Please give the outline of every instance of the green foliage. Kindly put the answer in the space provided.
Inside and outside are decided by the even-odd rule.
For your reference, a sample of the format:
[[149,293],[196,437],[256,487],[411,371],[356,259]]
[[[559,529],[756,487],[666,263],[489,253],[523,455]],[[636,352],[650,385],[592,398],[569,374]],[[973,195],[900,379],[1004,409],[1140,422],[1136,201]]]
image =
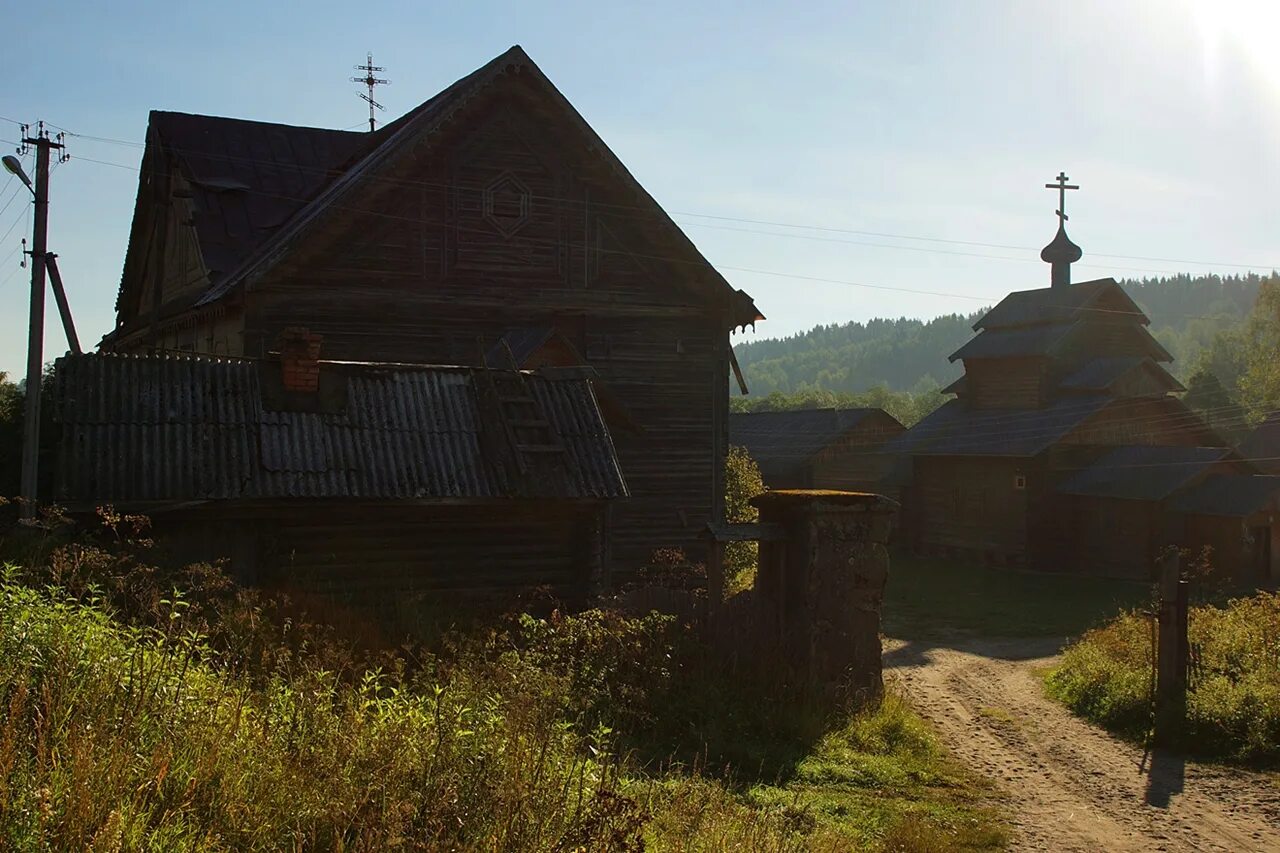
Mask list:
[[1239,380],[1240,397],[1252,423],[1260,422],[1269,412],[1280,408],[1280,279],[1273,279],[1263,286],[1243,334],[1245,368]]
[[[886,319],[816,326],[809,331],[783,338],[748,341],[735,346],[735,353],[752,393],[749,399],[766,398],[776,392],[788,399],[793,395],[806,395],[818,405],[881,405],[909,426],[923,415],[908,408],[905,415],[883,403],[843,403],[844,396],[875,392],[878,387],[889,397],[909,390],[920,393],[920,382],[947,384],[962,374],[961,365],[948,362],[948,356],[973,336],[972,325],[984,311],[968,315],[947,315],[926,321],[908,318]],[[1230,346],[1265,282],[1277,282],[1276,276],[1195,276],[1183,275],[1120,282],[1150,318],[1152,334],[1173,354],[1172,373],[1185,380],[1200,363],[1200,353],[1213,349],[1210,367],[1227,390],[1235,389],[1240,371],[1232,373],[1228,361],[1241,353]],[[796,408],[815,403],[773,404],[773,408]]]
[[[759,467],[744,447],[731,446],[726,457],[726,495],[725,514],[727,523],[753,523],[759,519],[758,510],[748,502],[765,490]],[[758,558],[758,542],[733,542],[726,545],[724,557],[724,567],[726,579],[726,590],[731,593],[737,589],[747,588],[752,585]]]
[[17,495],[20,487],[20,460],[22,433],[24,396],[19,386],[9,380],[5,372],[0,372],[0,497],[4,497]]
[[816,326],[809,331],[779,339],[749,341],[733,347],[753,397],[766,397],[774,392],[791,393],[814,390],[853,394],[880,386],[896,390],[910,389],[930,374],[947,384],[960,375],[959,365],[951,365],[946,358],[973,335],[971,327],[978,315],[950,315],[927,321],[909,318],[885,319]]
[[[1205,605],[1191,608],[1188,631],[1191,643],[1200,650],[1200,672],[1192,681],[1186,704],[1186,721],[1175,738],[1180,747],[1190,752],[1234,760],[1275,762],[1280,759],[1280,594],[1264,593],[1232,600],[1224,607]],[[1064,653],[1062,664],[1046,679],[1050,693],[1084,717],[1132,737],[1144,737],[1151,726],[1151,628],[1146,616],[1130,611],[1086,635]]]
[[[943,764],[920,720],[890,701],[853,719],[751,666],[739,670],[670,617],[627,618],[608,611],[513,617],[438,636],[433,646],[379,646],[375,635],[348,636],[276,596],[236,588],[215,566],[166,567],[146,540],[146,521],[104,511],[99,535],[17,543],[35,562],[0,575],[0,701],[7,712],[0,725],[0,847],[21,851],[53,849],[275,850],[518,849],[630,851],[644,849],[852,850],[892,843],[895,850],[983,849],[955,827],[999,827],[970,778]],[[805,762],[815,746],[832,779],[862,779],[857,786],[808,780]],[[898,780],[892,798],[875,797],[887,780]],[[825,745],[828,732],[841,732],[842,751]],[[874,808],[873,821],[848,818]]]

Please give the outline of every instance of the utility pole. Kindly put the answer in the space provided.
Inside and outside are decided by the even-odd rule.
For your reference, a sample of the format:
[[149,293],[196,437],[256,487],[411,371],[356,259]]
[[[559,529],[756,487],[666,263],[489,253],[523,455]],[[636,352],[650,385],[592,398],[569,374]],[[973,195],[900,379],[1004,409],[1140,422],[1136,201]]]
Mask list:
[[364,77],[350,77],[351,82],[364,83],[367,87],[368,93],[357,93],[360,98],[368,102],[369,106],[369,127],[371,133],[375,130],[375,108],[385,111],[385,107],[374,99],[375,86],[389,84],[391,80],[375,77],[375,72],[385,71],[384,67],[374,66],[371,51],[367,55],[367,64],[354,66],[354,69],[366,72]]
[[51,138],[40,121],[34,136],[28,133],[29,128],[24,126],[21,153],[26,153],[33,146],[36,150],[36,172],[34,188],[34,217],[32,259],[28,350],[25,403],[25,417],[21,472],[21,513],[24,520],[33,520],[37,513],[38,471],[40,435],[40,401],[42,382],[44,309],[47,254],[47,229],[49,194],[50,154],[54,150],[64,150],[63,135]]

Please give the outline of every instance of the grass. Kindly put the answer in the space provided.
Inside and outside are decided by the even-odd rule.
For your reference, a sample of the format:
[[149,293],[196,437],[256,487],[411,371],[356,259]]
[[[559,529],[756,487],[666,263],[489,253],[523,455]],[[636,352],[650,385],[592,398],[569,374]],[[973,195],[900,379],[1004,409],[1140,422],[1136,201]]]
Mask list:
[[1036,637],[1077,636],[1123,609],[1148,601],[1151,589],[1148,583],[1097,577],[1041,573],[954,563],[896,552],[892,559],[883,612],[883,628],[885,635],[910,639],[950,639],[963,636]]
[[1005,829],[984,785],[947,760],[923,723],[896,697],[857,713],[821,707],[789,687],[726,670],[688,631],[664,616],[630,619],[602,611],[544,619],[512,618],[441,639],[435,647],[356,653],[329,632],[226,584],[210,566],[166,572],[113,549],[68,546],[48,555],[48,565],[5,570],[0,596],[0,847],[17,851],[58,849],[195,851],[315,849],[758,850],[991,850],[1004,845]]
[[793,777],[784,784],[761,784],[751,788],[748,799],[757,805],[785,809],[800,801],[816,827],[842,833],[859,840],[878,839],[886,849],[968,851],[1002,849],[1008,840],[1008,829],[993,808],[982,804],[991,795],[987,785],[945,757],[931,730],[912,712],[901,697],[891,693],[875,712],[859,716],[825,735],[797,767]]
[[[1280,763],[1280,595],[1265,592],[1232,600],[1223,606],[1207,604],[1191,608],[1189,619],[1189,640],[1199,651],[1199,666],[1193,676],[1185,705],[1185,722],[1174,728],[1168,742],[1188,753],[1243,762]],[[1049,692],[1079,715],[1136,740],[1148,738],[1152,726],[1151,679],[1152,652],[1149,620],[1139,613],[1128,612],[1091,631],[1065,651],[1061,665],[1045,678]]]

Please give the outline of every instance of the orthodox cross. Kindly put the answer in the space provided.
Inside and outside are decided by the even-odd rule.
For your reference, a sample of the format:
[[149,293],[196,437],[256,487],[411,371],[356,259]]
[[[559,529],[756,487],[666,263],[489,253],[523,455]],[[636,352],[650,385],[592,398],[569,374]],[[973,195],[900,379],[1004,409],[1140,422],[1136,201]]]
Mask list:
[[1079,185],[1071,185],[1066,182],[1070,179],[1061,171],[1055,183],[1046,184],[1044,188],[1054,189],[1058,189],[1060,198],[1058,210],[1056,212],[1063,224],[1070,218],[1065,214],[1065,192],[1068,190],[1079,190]]
[[375,128],[375,106],[379,111],[386,108],[374,99],[375,86],[388,84],[392,82],[387,79],[376,77],[374,72],[381,72],[386,68],[373,65],[372,53],[370,51],[367,55],[367,64],[354,66],[355,70],[365,71],[365,77],[350,77],[351,81],[366,84],[369,93],[357,93],[360,98],[368,102],[369,106],[369,126],[371,133]]

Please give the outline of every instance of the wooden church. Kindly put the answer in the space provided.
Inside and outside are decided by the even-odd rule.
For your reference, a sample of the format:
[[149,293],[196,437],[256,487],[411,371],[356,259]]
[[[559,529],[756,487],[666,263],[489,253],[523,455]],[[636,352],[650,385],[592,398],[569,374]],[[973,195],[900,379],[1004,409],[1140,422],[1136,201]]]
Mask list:
[[[763,319],[750,298],[719,274],[524,51],[517,45],[375,132],[356,133],[190,114],[151,113],[132,227],[117,303],[117,323],[100,348],[119,354],[182,353],[200,357],[276,360],[282,333],[301,328],[320,353],[309,360],[321,373],[350,374],[354,362],[394,373],[415,364],[513,371],[577,371],[608,423],[609,452],[594,446],[591,458],[617,456],[628,494],[608,507],[603,541],[608,563],[624,571],[643,564],[656,548],[700,548],[699,533],[723,512],[732,329]],[[545,429],[573,414],[569,410],[497,425],[504,432]],[[525,439],[517,445],[560,453],[565,442]],[[568,470],[570,495],[582,492],[582,478]],[[488,388],[491,381],[472,376],[464,382]],[[438,412],[442,424],[456,413]]]
[[[965,374],[945,390],[956,396],[885,448],[900,459],[885,483],[899,490],[903,503],[902,534],[917,550],[979,561],[1145,577],[1164,545],[1197,546],[1206,536],[1188,532],[1187,512],[1174,512],[1174,503],[1215,477],[1251,477],[1255,471],[1174,394],[1186,389],[1163,367],[1173,359],[1148,330],[1148,318],[1113,278],[1072,283],[1071,268],[1082,252],[1067,236],[1062,201],[1070,186],[1062,174],[1052,187],[1060,191],[1059,230],[1040,257],[1051,265],[1051,287],[1010,293],[974,325],[976,335],[950,357],[964,364]],[[1258,523],[1268,525],[1280,478],[1249,481],[1258,498],[1240,512],[1255,518],[1252,534],[1236,515],[1212,524],[1216,538],[1233,543],[1220,557],[1240,573],[1269,576],[1276,570],[1269,553],[1257,553]]]

